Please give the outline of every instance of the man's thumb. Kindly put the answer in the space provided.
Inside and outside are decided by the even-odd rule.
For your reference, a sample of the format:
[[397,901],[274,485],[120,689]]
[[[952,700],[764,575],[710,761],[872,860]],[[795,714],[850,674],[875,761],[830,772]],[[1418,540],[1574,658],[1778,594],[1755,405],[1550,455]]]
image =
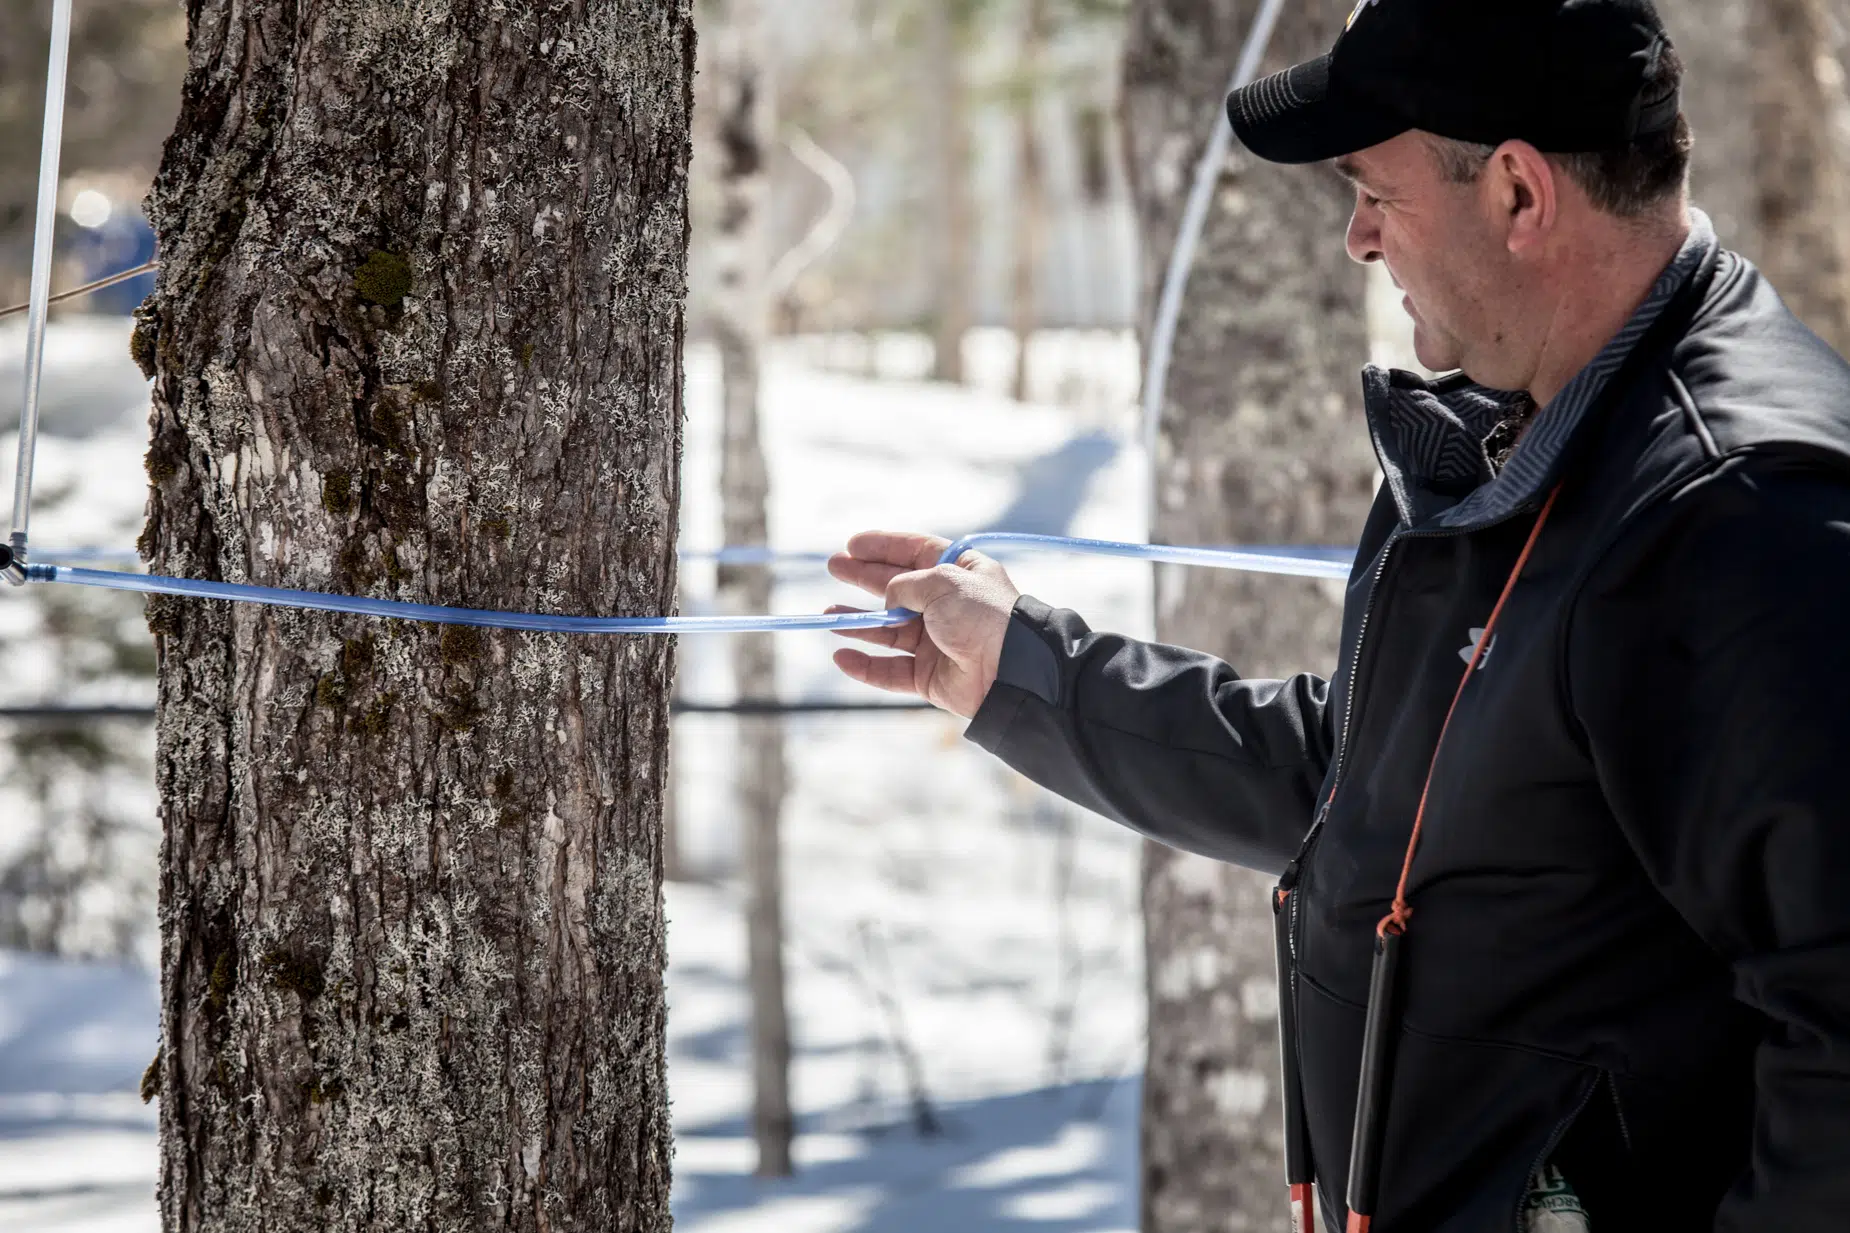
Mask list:
[[944,571],[956,568],[940,566],[899,575],[890,581],[885,592],[885,602],[889,608],[905,608],[922,613],[929,604],[944,595],[954,585]]

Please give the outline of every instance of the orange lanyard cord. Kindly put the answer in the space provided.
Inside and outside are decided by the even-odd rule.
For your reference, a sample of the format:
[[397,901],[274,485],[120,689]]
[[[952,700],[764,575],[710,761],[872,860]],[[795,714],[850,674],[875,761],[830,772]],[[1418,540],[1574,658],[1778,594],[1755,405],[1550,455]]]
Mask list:
[[1475,647],[1443,723],[1424,785],[1390,914],[1381,921],[1377,929],[1378,935],[1405,934],[1412,912],[1406,899],[1411,870],[1420,839],[1434,774],[1445,737],[1465,690],[1491,645],[1503,611],[1525,569],[1560,494],[1558,485],[1543,505],[1534,526]]

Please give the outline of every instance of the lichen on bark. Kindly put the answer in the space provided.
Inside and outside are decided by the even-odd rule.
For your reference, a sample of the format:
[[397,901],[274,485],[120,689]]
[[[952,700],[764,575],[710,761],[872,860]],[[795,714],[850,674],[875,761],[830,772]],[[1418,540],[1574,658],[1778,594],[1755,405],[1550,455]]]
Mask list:
[[[257,5],[195,0],[183,110],[149,201],[163,267],[135,345],[155,376],[146,552],[161,572],[482,607],[626,614],[666,612],[674,597],[692,29],[686,1],[335,0]],[[149,1088],[162,1094],[162,1211],[167,1230],[668,1228],[669,1139],[664,1081],[659,823],[673,645],[664,639],[585,639],[432,627],[281,610],[164,601],[149,612],[160,650],[159,782],[163,819],[163,1041]]]

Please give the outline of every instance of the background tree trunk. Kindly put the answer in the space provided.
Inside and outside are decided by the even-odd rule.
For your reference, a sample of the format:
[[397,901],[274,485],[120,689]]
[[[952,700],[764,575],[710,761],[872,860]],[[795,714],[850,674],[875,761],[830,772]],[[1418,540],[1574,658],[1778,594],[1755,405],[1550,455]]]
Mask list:
[[1048,0],[1026,0],[1021,49],[1016,70],[1020,77],[1020,95],[1017,101],[1016,122],[1017,165],[1012,326],[1018,343],[1011,391],[1015,401],[1027,401],[1030,393],[1030,349],[1038,318],[1041,266],[1045,258],[1047,201],[1044,160],[1038,133],[1037,116],[1044,56],[1049,32]]
[[939,253],[935,313],[933,379],[960,384],[965,379],[961,344],[972,323],[975,227],[971,180],[973,159],[969,91],[964,75],[965,26],[975,18],[969,0],[928,0],[924,14],[933,106],[928,111],[937,121]]
[[1661,7],[1689,74],[1683,102],[1696,138],[1691,183],[1693,202],[1713,216],[1723,241],[1761,266],[1800,318],[1842,352],[1850,347],[1850,153],[1845,150],[1844,69],[1839,55],[1840,25],[1850,13],[1841,0],[1773,0],[1754,6],[1742,0],[1677,0]]
[[[315,8],[193,0],[185,103],[150,201],[164,265],[134,345],[155,379],[146,554],[161,572],[478,606],[621,614],[660,613],[674,596],[692,28],[686,0],[508,6],[484,0],[352,0]],[[167,1231],[669,1229],[659,828],[673,654],[669,640],[522,635],[206,603],[151,604],[159,652],[158,776],[163,820],[162,1212]]]
[[1835,129],[1844,105],[1844,71],[1837,56],[1824,0],[1766,0],[1757,7],[1751,29],[1749,62],[1753,78],[1754,177],[1759,228],[1757,261],[1797,315],[1842,353],[1850,353],[1850,187],[1846,187],[1846,157]]
[[[1222,177],[1192,277],[1175,347],[1156,468],[1156,541],[1182,543],[1354,543],[1373,495],[1375,464],[1361,417],[1358,370],[1367,357],[1363,269],[1347,260],[1342,243],[1352,196],[1329,168],[1279,168],[1254,161],[1237,147]],[[1285,1227],[1270,878],[1148,845],[1143,876],[1150,1035],[1144,1088],[1142,1224],[1147,1233],[1201,1233]],[[1146,315],[1156,302],[1196,160],[1257,6],[1256,0],[1140,0],[1133,5],[1125,65],[1125,130],[1142,247]],[[1167,569],[1158,575],[1158,635],[1216,653],[1251,678],[1335,670],[1341,590],[1313,582]],[[1280,22],[1264,73],[1328,49],[1350,5],[1332,2],[1289,6]]]
[[[760,432],[760,367],[768,326],[768,160],[775,140],[774,99],[768,61],[768,34],[759,0],[722,0],[713,38],[711,60],[717,98],[720,206],[717,243],[720,286],[714,302],[714,326],[722,367],[723,441],[721,472],[723,539],[727,545],[762,546],[769,544],[767,509],[769,478]],[[741,747],[735,770],[735,793],[742,830],[747,886],[748,983],[750,987],[754,1131],[760,1176],[787,1176],[791,1171],[792,1118],[788,1086],[791,1045],[786,1007],[781,898],[780,818],[786,787],[782,724],[776,717],[740,717],[737,721]],[[757,633],[733,640],[735,685],[741,698],[764,699],[777,696],[774,635]],[[734,612],[769,612],[772,604],[772,571],[766,566],[721,567],[721,601]]]
[[1752,107],[1747,105],[1757,92],[1748,61],[1750,0],[1671,0],[1658,6],[1687,69],[1683,105],[1696,136],[1690,187],[1694,203],[1710,214],[1724,243],[1752,257],[1760,248],[1759,211],[1753,179],[1756,156]]

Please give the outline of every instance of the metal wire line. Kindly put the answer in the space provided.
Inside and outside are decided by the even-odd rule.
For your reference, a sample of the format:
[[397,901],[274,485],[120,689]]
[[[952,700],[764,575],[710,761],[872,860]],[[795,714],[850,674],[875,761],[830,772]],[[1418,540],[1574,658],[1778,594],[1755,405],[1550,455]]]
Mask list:
[[[56,304],[71,300],[133,279],[159,269],[157,260],[144,263],[48,296],[47,304]],[[31,308],[31,301],[0,308],[0,319],[26,312]]]

